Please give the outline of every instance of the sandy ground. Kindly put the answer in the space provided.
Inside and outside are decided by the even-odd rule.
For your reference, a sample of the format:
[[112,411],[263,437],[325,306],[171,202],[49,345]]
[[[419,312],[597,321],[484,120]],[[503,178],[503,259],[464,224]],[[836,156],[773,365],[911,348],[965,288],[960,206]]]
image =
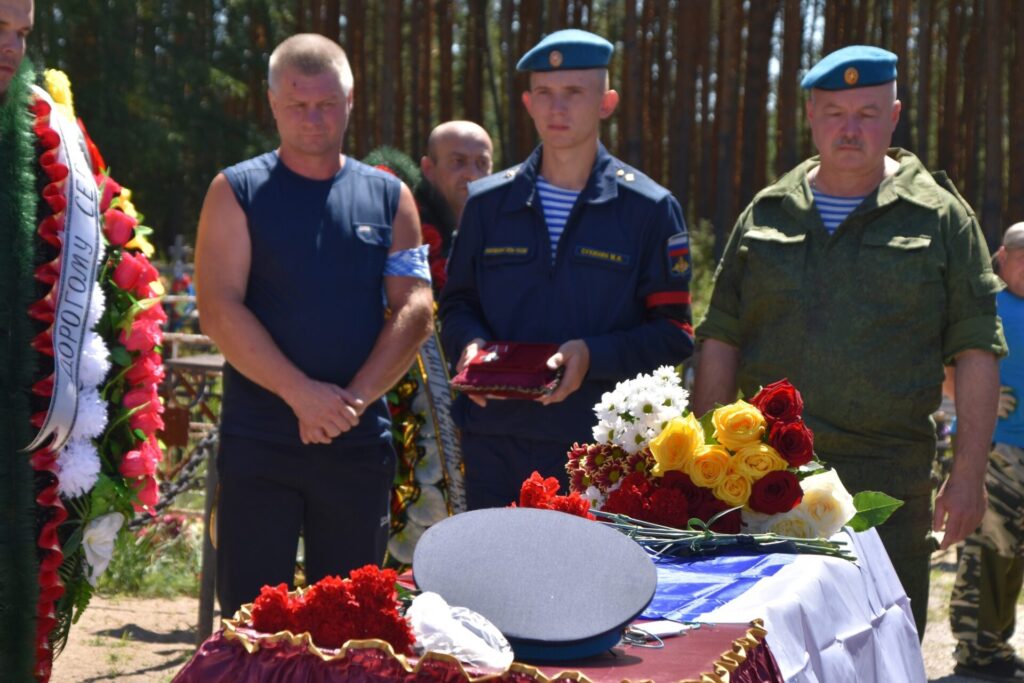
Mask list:
[[[72,632],[69,645],[55,663],[52,681],[56,683],[90,683],[98,681],[116,681],[128,683],[164,683],[171,680],[188,660],[194,650],[195,628],[198,612],[198,601],[190,598],[178,598],[173,600],[96,597]],[[933,577],[929,608],[929,623],[923,645],[928,680],[937,683],[969,683],[972,679],[954,676],[951,653],[954,643],[948,626],[947,607],[955,570],[955,553],[951,551],[933,561]],[[1013,640],[1018,652],[1024,652],[1024,629],[1019,629]],[[1018,605],[1018,623],[1024,623],[1024,607]]]

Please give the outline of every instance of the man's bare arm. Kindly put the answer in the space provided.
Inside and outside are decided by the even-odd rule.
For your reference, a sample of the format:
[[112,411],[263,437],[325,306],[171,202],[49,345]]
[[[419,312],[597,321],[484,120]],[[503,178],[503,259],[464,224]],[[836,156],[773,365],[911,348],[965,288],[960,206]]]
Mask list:
[[724,405],[735,401],[737,393],[737,375],[740,357],[739,349],[723,342],[713,339],[705,339],[702,343],[695,378],[695,384],[691,404],[694,415],[701,416],[717,404]]
[[996,419],[999,390],[999,371],[997,358],[989,352],[980,350],[967,350],[956,356],[955,377],[955,400],[957,416],[957,436],[955,442],[955,456],[950,474],[936,497],[933,527],[936,531],[945,529],[941,550],[962,540],[979,527],[987,505],[985,478],[992,435]]
[[[420,346],[433,330],[433,295],[429,283],[414,277],[386,276],[385,287],[390,313],[368,357],[348,387],[349,393],[361,399],[367,405],[384,394],[407,372]],[[392,253],[420,246],[421,232],[414,200],[408,188],[402,185],[398,210],[392,226]]]
[[357,424],[361,407],[358,401],[341,387],[309,378],[281,352],[266,329],[243,303],[251,264],[251,247],[246,218],[226,178],[221,173],[211,183],[201,212],[196,249],[196,272],[197,300],[203,332],[211,337],[230,364],[249,379],[285,400],[299,419],[300,435],[304,443],[325,443]]

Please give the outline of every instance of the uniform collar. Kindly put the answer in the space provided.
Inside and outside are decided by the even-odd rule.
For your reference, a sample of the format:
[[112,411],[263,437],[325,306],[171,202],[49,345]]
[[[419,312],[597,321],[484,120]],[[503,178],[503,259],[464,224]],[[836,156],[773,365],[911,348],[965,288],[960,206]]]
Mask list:
[[[543,152],[543,145],[539,145],[522,165],[505,172],[512,178],[512,184],[502,205],[502,211],[515,211],[539,202],[536,193],[536,185],[540,170]],[[596,158],[586,185],[580,194],[580,201],[593,204],[605,202],[618,197],[618,187],[614,168],[616,161],[607,151],[603,144],[599,142]]]
[[[930,209],[939,209],[942,205],[939,185],[915,155],[901,148],[890,148],[887,155],[901,163],[895,174],[883,180],[876,190],[865,199],[865,203],[873,203],[875,208],[881,208],[902,200]],[[801,163],[774,184],[766,188],[755,197],[754,202],[769,198],[782,199],[784,205],[795,216],[802,216],[813,210],[813,195],[807,179],[808,171],[820,164],[820,156],[814,156]]]

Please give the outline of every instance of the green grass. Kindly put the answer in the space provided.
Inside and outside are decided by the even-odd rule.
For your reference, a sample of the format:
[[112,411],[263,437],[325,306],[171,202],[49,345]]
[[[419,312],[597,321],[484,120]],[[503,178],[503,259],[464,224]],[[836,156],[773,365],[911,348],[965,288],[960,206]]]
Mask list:
[[189,520],[179,526],[175,521],[167,522],[161,518],[141,531],[122,533],[118,538],[111,564],[100,579],[98,590],[105,594],[117,594],[148,598],[166,598],[180,596],[198,597],[199,590],[202,540],[202,521]]

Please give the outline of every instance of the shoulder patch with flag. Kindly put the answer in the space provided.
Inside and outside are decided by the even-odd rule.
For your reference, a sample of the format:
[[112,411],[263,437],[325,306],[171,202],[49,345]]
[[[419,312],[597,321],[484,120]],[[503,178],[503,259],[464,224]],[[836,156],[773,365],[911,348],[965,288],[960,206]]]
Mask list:
[[690,268],[689,259],[689,239],[687,233],[678,233],[668,238],[666,246],[668,262],[669,273],[671,277],[681,278],[689,275]]

